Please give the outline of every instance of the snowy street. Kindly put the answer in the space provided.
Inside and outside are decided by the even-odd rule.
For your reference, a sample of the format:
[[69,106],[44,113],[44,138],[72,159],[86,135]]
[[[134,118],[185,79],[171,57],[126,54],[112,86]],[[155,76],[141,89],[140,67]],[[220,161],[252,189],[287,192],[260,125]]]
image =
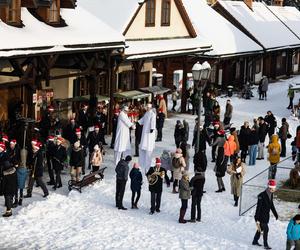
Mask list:
[[[124,201],[124,205],[128,210],[122,211],[115,208],[115,175],[113,161],[113,150],[106,146],[107,153],[104,157],[103,166],[107,167],[103,181],[91,186],[84,188],[82,194],[76,191],[69,192],[67,188],[68,175],[63,175],[63,188],[54,192],[50,190],[50,194],[46,199],[42,198],[40,189],[34,188],[32,199],[25,199],[23,206],[13,210],[13,216],[9,218],[0,218],[0,249],[117,249],[224,249],[228,250],[247,249],[261,249],[250,245],[256,230],[252,210],[244,216],[239,217],[238,208],[233,206],[233,198],[230,192],[230,182],[227,173],[224,179],[226,192],[216,194],[217,184],[209,146],[207,151],[208,167],[206,174],[205,193],[202,200],[202,222],[182,224],[178,223],[180,200],[177,194],[171,193],[172,189],[164,184],[161,212],[149,216],[150,200],[150,193],[148,189],[148,183],[145,176],[138,210],[131,209],[130,196],[130,179],[127,183]],[[258,100],[257,93],[254,93],[255,97],[250,100],[240,99],[235,96],[231,98],[233,107],[232,126],[239,129],[245,120],[249,121],[251,127],[253,118],[264,115],[270,109],[276,117],[278,126],[280,126],[282,117],[286,117],[290,126],[289,130],[294,138],[296,129],[299,124],[286,108],[288,104],[287,90],[290,83],[300,82],[300,76],[270,84],[267,101]],[[156,143],[154,157],[159,157],[164,149],[175,151],[174,134],[175,121],[185,119],[189,122],[190,132],[189,143],[191,144],[195,116],[184,114],[176,114],[166,120],[163,132],[163,141]],[[281,209],[285,209],[285,203],[276,201],[275,205],[279,213],[278,222],[272,215],[270,220],[269,243],[273,250],[285,250],[287,219],[280,215]],[[265,160],[257,161],[255,166],[246,167],[245,181],[264,169],[268,167],[267,156]],[[217,99],[221,106],[221,119],[223,119],[223,114],[227,97]],[[190,149],[190,177],[194,176],[192,159],[194,149]],[[297,214],[298,204],[288,204],[292,214]],[[290,138],[287,142],[287,156],[291,156]],[[190,202],[185,219],[190,219]],[[296,92],[294,104],[300,97]],[[4,205],[4,199],[0,196],[0,202]],[[134,157],[131,165],[138,160]],[[49,179],[45,173],[44,180]],[[289,159],[290,165],[294,163]],[[267,185],[267,181],[261,185]]]

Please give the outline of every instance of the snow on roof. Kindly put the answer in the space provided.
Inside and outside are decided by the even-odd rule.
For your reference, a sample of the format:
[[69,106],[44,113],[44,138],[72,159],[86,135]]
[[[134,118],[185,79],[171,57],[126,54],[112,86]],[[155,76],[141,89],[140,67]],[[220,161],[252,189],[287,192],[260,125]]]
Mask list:
[[253,2],[252,10],[242,1],[219,1],[218,3],[224,8],[245,28],[267,49],[272,49],[280,47],[295,45],[300,45],[300,40],[283,24],[281,22],[268,8],[264,3],[260,2]]
[[0,50],[7,50],[40,48],[60,46],[69,46],[82,48],[87,47],[96,46],[100,47],[100,43],[106,46],[110,43],[124,43],[125,38],[119,33],[97,18],[82,8],[78,7],[75,9],[61,9],[61,15],[68,26],[64,27],[52,27],[36,19],[26,8],[22,8],[21,12],[21,16],[24,26],[23,28],[18,28],[10,26],[1,21],[0,22],[0,32],[1,36],[0,43]]
[[212,42],[213,51],[208,52],[206,54],[214,56],[228,55],[245,53],[248,52],[261,51],[262,47],[260,46],[234,26],[213,9],[207,5],[206,1],[200,0],[183,0],[184,5],[187,12],[197,33],[197,35],[205,37]]
[[183,39],[175,39],[153,40],[127,41],[126,40],[126,45],[130,46],[124,51],[128,59],[136,59],[146,57],[163,56],[177,54],[185,54],[190,52],[194,53],[198,52],[211,50],[211,44],[205,40],[198,38],[185,38]]
[[299,37],[300,37],[300,12],[297,8],[288,6],[283,6],[285,7],[279,6],[268,6],[269,9],[286,25]]
[[145,2],[142,0],[79,0],[76,5],[83,7],[97,17],[105,22],[113,28],[121,33],[123,33],[126,27],[129,23],[135,12],[138,8],[140,3]]

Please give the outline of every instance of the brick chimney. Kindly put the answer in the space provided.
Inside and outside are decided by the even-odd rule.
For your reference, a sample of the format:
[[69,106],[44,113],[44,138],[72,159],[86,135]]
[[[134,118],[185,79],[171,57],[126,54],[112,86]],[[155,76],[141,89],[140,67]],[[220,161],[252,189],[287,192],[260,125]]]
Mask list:
[[252,8],[253,0],[244,0],[244,2],[252,11]]
[[273,5],[276,6],[283,6],[283,0],[274,0]]

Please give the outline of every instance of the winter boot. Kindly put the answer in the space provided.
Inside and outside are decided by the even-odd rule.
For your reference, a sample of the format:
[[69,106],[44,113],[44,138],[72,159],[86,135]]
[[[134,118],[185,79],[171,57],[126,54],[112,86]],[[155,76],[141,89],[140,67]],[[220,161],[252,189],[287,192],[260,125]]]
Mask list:
[[6,217],[10,217],[12,214],[12,210],[8,210],[1,216]]
[[30,193],[26,193],[28,194],[23,197],[26,198],[31,198],[32,196],[32,194]]
[[238,205],[238,201],[239,197],[235,195],[234,196],[234,202],[235,200],[234,206],[237,207]]
[[14,203],[12,205],[13,208],[16,208],[18,205],[18,200],[19,199],[15,198]]
[[173,187],[173,189],[172,193],[178,193],[178,190],[177,192],[176,187]]
[[24,199],[20,198],[18,204],[20,206],[22,206],[22,200]]
[[186,223],[187,222],[184,218],[186,211],[186,209],[180,209],[180,212],[179,223]]

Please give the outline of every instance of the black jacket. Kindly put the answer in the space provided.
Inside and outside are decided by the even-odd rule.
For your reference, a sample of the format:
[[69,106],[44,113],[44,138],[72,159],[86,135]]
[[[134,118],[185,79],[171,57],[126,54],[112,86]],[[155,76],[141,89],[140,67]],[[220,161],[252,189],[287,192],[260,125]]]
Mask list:
[[79,113],[78,122],[79,126],[80,126],[84,129],[82,130],[86,130],[87,129],[89,125],[89,121],[88,112],[83,113],[85,112],[82,110],[80,110]]
[[206,154],[202,151],[198,151],[194,156],[194,161],[193,159],[194,167],[194,171],[205,172],[207,167],[207,159]]
[[259,136],[257,131],[255,130],[251,130],[251,132],[249,138],[249,145],[257,145],[259,141]]
[[261,223],[268,223],[270,218],[270,211],[271,209],[273,213],[276,218],[278,218],[278,215],[276,210],[274,206],[273,199],[273,193],[271,196],[271,200],[270,200],[266,190],[265,190],[258,195],[258,200],[255,214],[254,219],[255,217],[255,221],[259,221]]
[[241,151],[242,150],[248,150],[250,134],[251,134],[251,130],[248,126],[247,129],[244,125],[242,126],[241,127],[240,132],[238,137],[240,146]]
[[84,163],[84,154],[82,150],[83,149],[81,149],[77,151],[73,148],[71,154],[70,158],[70,162],[69,163],[71,167],[75,167],[75,168],[79,167],[83,167]]
[[115,169],[116,174],[116,178],[119,180],[123,180],[127,181],[128,180],[129,166],[129,162],[128,162],[123,159],[121,159],[118,163]]
[[20,149],[18,145],[17,144],[13,150],[10,147],[7,151],[9,157],[9,161],[13,166],[20,165],[21,160],[20,155]]
[[265,138],[267,133],[267,127],[266,123],[263,123],[259,125],[258,134],[259,138],[259,142],[263,143],[265,142]]
[[269,115],[266,115],[264,121],[265,119],[266,124],[267,122],[268,133],[274,134],[276,126],[277,126],[277,123],[276,119],[273,114]]
[[37,151],[38,152],[33,153],[33,158],[32,160],[33,164],[34,176],[35,178],[42,177],[43,175],[43,158],[42,151],[41,149]]
[[132,168],[132,170],[131,170],[129,175],[131,180],[131,186],[130,186],[132,191],[135,192],[139,191],[141,190],[142,182],[143,179],[142,174],[140,170],[136,168]]
[[[163,177],[162,179],[160,175],[158,175],[158,181],[153,185],[149,185],[149,191],[152,192],[157,193],[161,193],[163,190]],[[155,172],[155,168],[157,167],[151,167],[148,171],[146,175],[148,177]],[[166,173],[166,170],[164,168],[160,167],[159,171],[160,173],[162,172]]]
[[63,138],[67,139],[70,143],[70,144],[74,144],[76,142],[77,138],[76,133],[76,129],[80,127],[76,124],[74,124],[74,126],[70,123],[68,124],[67,124],[63,130]]
[[163,128],[164,124],[165,116],[165,114],[161,112],[159,112],[156,117],[156,127],[157,129],[162,128]]
[[56,170],[63,170],[64,166],[64,161],[66,160],[67,156],[66,148],[60,145],[61,146],[56,146],[52,160],[53,165],[53,169]]
[[[206,143],[210,144],[211,142],[211,141],[210,137],[209,137],[206,129],[202,129],[200,132],[199,149],[201,151],[206,150]],[[193,137],[192,146],[196,146],[195,147],[196,150],[197,135],[197,130],[195,127]]]
[[87,140],[89,151],[91,154],[94,150],[94,146],[98,144],[98,146],[101,141],[101,136],[100,132],[97,133],[94,131],[88,134]]
[[176,124],[174,133],[175,143],[179,143],[183,141],[184,141],[185,135],[185,131],[184,127],[181,127],[181,128],[177,125]]
[[203,194],[203,190],[205,182],[205,176],[200,173],[196,173],[194,177],[190,180],[190,187],[192,187],[193,188],[191,192],[192,196],[202,196]]
[[80,138],[79,140],[77,136],[76,142],[77,141],[81,142],[80,143],[80,147],[82,148],[84,156],[85,157],[87,156],[87,152],[86,150],[88,146],[86,137],[85,137],[82,133]]

